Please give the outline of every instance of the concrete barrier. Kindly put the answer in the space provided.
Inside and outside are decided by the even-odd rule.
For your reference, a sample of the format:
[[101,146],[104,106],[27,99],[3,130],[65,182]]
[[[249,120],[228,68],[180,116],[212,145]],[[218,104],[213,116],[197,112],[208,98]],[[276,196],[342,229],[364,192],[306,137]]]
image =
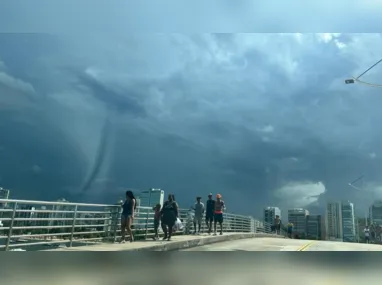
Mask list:
[[237,240],[241,239],[269,237],[274,238],[283,238],[274,234],[252,233],[234,233],[232,234],[227,234],[220,236],[203,236],[199,238],[187,240],[167,242],[157,245],[147,247],[135,248],[126,248],[125,252],[126,251],[176,251],[189,248],[202,246],[205,245],[222,242]]
[[173,237],[172,241],[154,241],[150,240],[142,241],[138,241],[131,243],[102,243],[93,245],[50,249],[47,251],[174,251],[216,243],[251,238],[261,238],[265,237],[270,238],[284,238],[273,234],[255,233],[225,233],[227,234],[215,236],[203,235],[199,236],[189,235],[181,235]]

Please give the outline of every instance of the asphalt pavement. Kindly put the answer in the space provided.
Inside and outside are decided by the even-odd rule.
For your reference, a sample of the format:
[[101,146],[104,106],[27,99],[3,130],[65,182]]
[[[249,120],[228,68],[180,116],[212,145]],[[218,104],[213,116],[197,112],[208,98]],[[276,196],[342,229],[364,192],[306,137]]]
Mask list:
[[256,239],[247,239],[216,243],[182,250],[183,251],[382,251],[382,245],[338,242],[330,241],[314,241],[304,240],[265,238],[260,238]]

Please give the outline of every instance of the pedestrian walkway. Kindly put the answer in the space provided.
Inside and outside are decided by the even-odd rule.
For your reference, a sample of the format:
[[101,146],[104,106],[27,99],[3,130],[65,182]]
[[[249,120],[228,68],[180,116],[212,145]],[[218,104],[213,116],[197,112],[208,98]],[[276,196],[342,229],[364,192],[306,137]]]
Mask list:
[[[0,203],[6,202],[8,206],[0,211],[4,225],[0,231],[0,250],[8,251],[19,250],[33,251],[48,250],[66,250],[70,247],[75,251],[82,250],[172,250],[182,242],[182,246],[187,247],[219,241],[224,241],[230,237],[237,237],[246,233],[246,237],[260,236],[262,233],[271,234],[271,225],[255,220],[253,217],[231,213],[224,213],[223,232],[223,237],[189,235],[194,232],[194,213],[187,209],[179,209],[179,218],[184,226],[178,228],[171,242],[155,241],[150,240],[154,235],[154,213],[152,207],[144,207],[138,206],[134,215],[133,234],[136,241],[132,244],[128,243],[119,245],[110,242],[121,240],[121,205],[94,204],[62,202],[0,199]],[[204,234],[208,231],[203,217],[201,229]],[[220,230],[219,224],[217,230]],[[84,247],[89,245],[88,249]]]
[[226,233],[226,234],[214,236],[205,234],[199,235],[186,235],[174,236],[171,241],[156,241],[152,240],[138,241],[131,243],[127,242],[122,244],[120,243],[105,243],[83,246],[60,248],[45,250],[48,251],[175,251],[207,245],[222,242],[228,242],[243,239],[268,237],[269,238],[279,238],[281,237],[272,234],[252,233]]

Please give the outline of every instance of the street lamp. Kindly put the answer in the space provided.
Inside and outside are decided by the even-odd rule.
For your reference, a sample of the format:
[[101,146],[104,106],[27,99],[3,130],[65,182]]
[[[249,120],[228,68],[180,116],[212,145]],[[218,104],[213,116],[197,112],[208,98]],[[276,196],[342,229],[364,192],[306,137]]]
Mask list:
[[354,84],[355,82],[355,80],[353,79],[346,79],[345,82],[345,84]]
[[382,88],[382,84],[377,84],[369,83],[359,80],[359,78],[365,74],[370,70],[380,63],[382,62],[382,59],[380,60],[374,64],[360,75],[358,77],[354,78],[349,78],[345,80],[345,84],[354,84],[355,82],[367,85],[374,87],[377,87]]

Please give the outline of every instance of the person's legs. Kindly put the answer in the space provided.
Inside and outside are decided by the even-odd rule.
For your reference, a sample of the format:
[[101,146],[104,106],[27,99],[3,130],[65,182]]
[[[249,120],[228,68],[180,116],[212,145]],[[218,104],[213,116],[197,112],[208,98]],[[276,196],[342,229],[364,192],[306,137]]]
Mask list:
[[127,223],[127,221],[126,217],[122,215],[121,218],[121,242],[125,242],[125,235]]
[[161,225],[162,227],[162,231],[163,229],[164,235],[163,240],[167,239],[168,235],[168,228],[166,224],[162,221]]
[[173,229],[175,224],[175,221],[173,222],[172,223],[168,225],[168,241],[170,241],[172,236]]
[[217,217],[215,214],[214,219],[214,235],[216,235],[217,229],[216,230],[218,219],[217,221]]
[[210,216],[206,216],[206,221],[208,232],[209,235],[212,231],[213,216],[209,215]]
[[198,220],[198,233],[201,233],[201,227],[202,221],[202,217],[199,217]]
[[196,230],[197,230],[196,226],[197,222],[197,218],[195,216],[194,219],[193,223],[194,227],[194,234],[196,234]]
[[153,236],[154,240],[155,240],[159,238],[158,230],[159,226],[159,221],[154,220],[154,238]]
[[132,222],[133,224],[133,220],[132,216],[128,216],[127,221],[127,231],[130,237],[130,242],[133,242],[134,240],[133,233],[131,228]]
[[218,221],[220,225],[220,235],[224,234],[223,233],[223,214],[219,214],[219,218]]

